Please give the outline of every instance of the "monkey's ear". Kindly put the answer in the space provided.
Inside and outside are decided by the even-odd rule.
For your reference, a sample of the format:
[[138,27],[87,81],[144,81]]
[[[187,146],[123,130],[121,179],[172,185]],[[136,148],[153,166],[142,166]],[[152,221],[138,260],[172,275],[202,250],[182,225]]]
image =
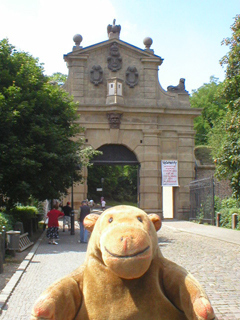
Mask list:
[[154,225],[154,226],[156,230],[156,231],[160,230],[160,229],[162,225],[162,223],[160,217],[156,214],[148,214],[149,219],[151,220]]
[[90,232],[92,232],[97,221],[99,217],[99,215],[95,214],[88,214],[84,219],[83,223],[85,228]]

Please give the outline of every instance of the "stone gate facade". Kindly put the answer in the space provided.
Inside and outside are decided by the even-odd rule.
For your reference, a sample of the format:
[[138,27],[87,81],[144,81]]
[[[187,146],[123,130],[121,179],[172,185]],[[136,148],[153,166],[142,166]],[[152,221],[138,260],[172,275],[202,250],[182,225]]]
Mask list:
[[[185,88],[184,79],[180,79],[178,86],[169,86],[165,92],[158,81],[158,69],[164,60],[155,54],[151,47],[152,42],[151,38],[144,38],[145,48],[141,49],[123,41],[119,38],[121,27],[116,25],[115,22],[107,27],[108,40],[85,48],[81,46],[82,35],[74,36],[75,45],[70,53],[63,55],[69,70],[68,78],[64,87],[74,98],[78,103],[78,111],[81,115],[79,125],[85,128],[84,137],[86,146],[91,146],[95,149],[107,144],[123,145],[134,153],[140,164],[140,208],[148,212],[155,212],[162,216],[162,199],[161,160],[178,160],[178,176],[179,186],[174,188],[174,217],[180,219],[187,218],[190,205],[189,184],[194,178],[194,142],[193,119],[200,114],[200,110],[190,108],[189,95]],[[87,197],[87,170],[85,170],[86,183],[74,187],[74,201],[75,207],[79,207],[81,201]]]

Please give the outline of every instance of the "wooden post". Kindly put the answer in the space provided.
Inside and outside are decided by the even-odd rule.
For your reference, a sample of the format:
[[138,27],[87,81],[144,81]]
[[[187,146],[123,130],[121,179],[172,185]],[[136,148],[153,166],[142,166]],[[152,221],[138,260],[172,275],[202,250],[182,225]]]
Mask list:
[[221,213],[219,212],[217,212],[217,216],[216,223],[217,227],[220,227],[220,223]]
[[233,213],[232,216],[232,229],[236,229],[237,224],[237,220],[238,214],[237,213]]
[[2,228],[2,244],[3,252],[2,250],[3,258],[3,262],[5,262],[6,245],[6,228],[4,225]]
[[3,238],[2,240],[3,236],[1,232],[0,233],[0,249],[1,247],[0,254],[0,273],[3,273],[3,255],[2,248]]

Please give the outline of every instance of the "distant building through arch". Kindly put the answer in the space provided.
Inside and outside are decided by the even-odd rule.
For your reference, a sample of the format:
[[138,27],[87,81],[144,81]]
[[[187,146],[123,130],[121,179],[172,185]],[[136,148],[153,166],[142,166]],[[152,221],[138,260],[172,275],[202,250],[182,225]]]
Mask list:
[[[162,195],[162,160],[175,160],[177,164],[177,175],[178,185],[172,186],[173,213],[172,218],[184,219],[188,218],[190,203],[189,184],[194,178],[194,138],[193,121],[196,116],[200,115],[200,110],[191,108],[188,93],[185,89],[185,81],[182,77],[176,86],[169,86],[167,91],[163,90],[158,80],[158,68],[163,63],[163,59],[155,54],[151,47],[152,42],[151,38],[144,38],[145,49],[142,49],[120,40],[120,26],[114,25],[114,29],[108,26],[108,40],[86,47],[81,46],[82,37],[78,35],[74,36],[75,45],[70,53],[63,55],[69,70],[68,78],[63,88],[70,93],[78,104],[78,111],[81,116],[78,124],[85,128],[83,136],[86,146],[91,146],[95,149],[104,149],[103,160],[107,161],[106,154],[115,148],[116,158],[110,161],[124,161],[121,157],[125,154],[133,159],[125,161],[137,161],[140,167],[140,183],[139,188],[140,200],[139,207],[147,212],[154,212],[164,217]],[[74,202],[75,208],[79,208],[81,201],[87,197],[87,169],[83,169],[85,183],[74,187]],[[169,170],[169,185],[172,173]]]

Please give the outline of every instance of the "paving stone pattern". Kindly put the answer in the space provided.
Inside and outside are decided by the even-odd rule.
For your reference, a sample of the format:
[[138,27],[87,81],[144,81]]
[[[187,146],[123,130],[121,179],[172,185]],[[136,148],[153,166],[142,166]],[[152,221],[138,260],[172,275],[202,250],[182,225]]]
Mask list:
[[[159,232],[159,242],[161,250],[165,257],[181,265],[191,272],[199,281],[205,289],[212,303],[219,320],[229,320],[240,319],[240,245],[233,244],[226,242],[176,230],[163,225],[162,229]],[[27,269],[9,300],[0,318],[6,320],[29,320],[31,309],[35,300],[40,294],[44,290],[54,281],[70,272],[79,266],[84,260],[86,249],[86,245],[77,243],[79,236],[79,230],[77,230],[75,236],[70,236],[66,233],[60,233],[61,238],[58,246],[49,245],[46,239],[43,240]]]
[[76,230],[75,236],[70,236],[68,231],[64,233],[60,232],[60,239],[58,245],[49,245],[47,239],[44,237],[37,251],[14,291],[3,311],[0,319],[9,320],[29,320],[31,312],[34,302],[38,297],[50,284],[74,270],[83,263],[87,246],[86,244],[81,244],[76,241],[80,239],[79,230]]
[[216,314],[219,320],[229,320],[240,319],[240,245],[237,245],[222,241],[206,237],[183,232],[165,227],[159,231],[160,241],[160,247],[164,256],[182,266],[192,273],[199,281],[206,291],[214,308]]

